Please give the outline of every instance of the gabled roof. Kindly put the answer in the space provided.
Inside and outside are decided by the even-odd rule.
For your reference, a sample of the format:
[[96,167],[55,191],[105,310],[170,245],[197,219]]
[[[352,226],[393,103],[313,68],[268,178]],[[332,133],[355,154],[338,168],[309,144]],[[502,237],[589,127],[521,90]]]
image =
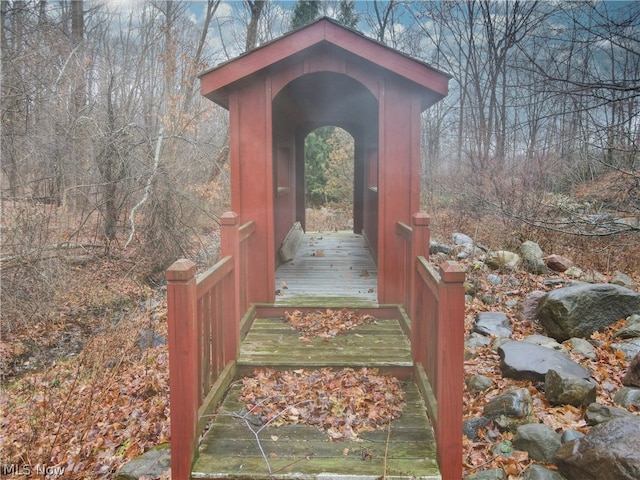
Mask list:
[[202,95],[226,107],[228,103],[228,87],[235,83],[244,79],[261,70],[269,67],[317,45],[324,44],[332,45],[376,66],[408,80],[442,97],[446,96],[448,91],[448,81],[451,76],[405,54],[343,26],[332,19],[324,17],[314,22],[243,54],[236,58],[221,64],[199,75]]

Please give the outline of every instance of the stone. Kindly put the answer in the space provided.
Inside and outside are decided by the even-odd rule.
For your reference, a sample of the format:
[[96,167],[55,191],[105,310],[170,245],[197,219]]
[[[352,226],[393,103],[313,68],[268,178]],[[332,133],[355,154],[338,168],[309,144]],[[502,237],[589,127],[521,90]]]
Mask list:
[[515,270],[521,262],[521,258],[518,254],[503,250],[498,251],[493,251],[489,252],[486,260],[486,264],[491,268],[496,269],[500,269]]
[[636,288],[637,284],[632,278],[620,271],[616,271],[614,278],[610,282],[610,283],[622,286],[627,288],[632,289]]
[[474,331],[486,335],[502,336],[509,337],[513,331],[510,321],[506,314],[502,312],[480,312],[477,317],[477,321],[474,327]]
[[596,384],[591,381],[584,378],[579,378],[560,372],[553,370],[549,370],[545,377],[545,396],[552,405],[560,405],[569,404],[577,407],[590,405],[596,401]]
[[625,375],[622,380],[623,385],[633,387],[640,387],[640,353],[638,353],[632,359]]
[[523,341],[524,341],[548,348],[556,350],[566,354],[568,353],[568,349],[563,345],[559,343],[554,339],[540,334],[533,334],[524,338]]
[[470,296],[474,296],[476,293],[478,288],[476,284],[470,281],[466,281],[463,285],[464,285],[465,294]]
[[614,397],[614,402],[617,404],[627,408],[631,406],[640,407],[640,388],[628,387],[624,386],[618,391]]
[[465,254],[465,258],[474,257],[479,258],[483,258],[484,254],[483,250],[475,244],[469,243],[461,246],[460,254]]
[[540,290],[536,291],[533,291],[526,295],[522,303],[520,314],[520,319],[524,321],[528,321],[532,323],[537,320],[537,310],[540,303],[542,299],[546,297],[547,292]]
[[552,369],[579,378],[589,378],[589,372],[561,352],[524,341],[507,341],[497,349],[501,359],[500,365],[503,375],[509,377],[517,379],[526,379],[538,382],[543,382],[548,371]]
[[141,350],[145,350],[151,348],[155,348],[166,344],[166,337],[158,334],[152,329],[144,329],[139,333],[138,338],[136,343]]
[[605,480],[640,479],[640,417],[615,419],[593,427],[585,437],[565,443],[557,451],[555,461],[560,473],[569,480]]
[[573,337],[589,338],[594,332],[603,329],[615,322],[640,310],[640,295],[626,288],[610,284],[585,284],[560,288],[552,291],[541,301],[537,310],[538,318],[551,336],[560,342]]
[[480,417],[474,417],[467,419],[463,420],[463,432],[467,437],[473,441],[480,441],[479,430],[486,428],[490,421],[487,417],[482,416]]
[[598,357],[594,348],[593,345],[586,340],[581,338],[573,337],[563,343],[568,344],[571,348],[571,352],[586,358],[590,360],[596,361]]
[[465,234],[457,232],[452,233],[452,242],[456,245],[460,246],[468,244],[473,244],[474,240],[469,236]]
[[524,472],[522,476],[522,480],[566,480],[563,476],[554,470],[550,470],[540,465],[536,464],[530,464]]
[[626,319],[626,325],[613,335],[616,337],[623,338],[635,338],[640,337],[640,315],[635,314],[630,316]]
[[440,253],[444,253],[442,254],[448,255],[452,254],[453,250],[453,248],[448,245],[436,242],[436,241],[431,240],[430,243],[430,254],[434,255]]
[[479,472],[475,474],[468,475],[464,477],[464,480],[504,480],[505,476],[503,469],[489,469],[491,470],[486,470]]
[[597,271],[592,270],[582,276],[581,279],[582,282],[595,284],[600,283],[607,283],[607,277],[601,273]]
[[547,278],[543,280],[543,285],[546,287],[550,289],[562,286],[565,286],[573,284],[573,281],[569,281],[563,278],[559,278],[555,277],[557,278]]
[[567,430],[562,433],[561,438],[561,442],[564,443],[580,438],[584,437],[586,435],[585,434],[579,431],[575,430]]
[[577,279],[582,277],[584,273],[581,269],[575,266],[570,266],[564,273],[565,275],[571,278]]
[[499,300],[494,296],[489,294],[485,294],[481,296],[481,300],[484,304],[489,305],[493,305],[497,304]]
[[491,344],[491,339],[486,336],[481,334],[477,332],[472,332],[469,337],[465,342],[465,348],[476,348],[483,347],[487,346]]
[[588,407],[585,413],[585,419],[588,425],[596,425],[612,421],[612,419],[621,418],[636,418],[633,414],[627,410],[620,408],[607,405],[603,405],[598,403],[591,403]]
[[147,451],[142,455],[124,464],[118,471],[114,480],[138,480],[141,478],[158,478],[170,468],[170,448],[168,443]]
[[498,275],[494,274],[490,274],[486,277],[488,282],[495,286],[500,286],[503,282],[502,278]]
[[507,458],[509,458],[513,456],[514,449],[511,441],[505,438],[504,440],[492,446],[491,451],[492,455]]
[[535,422],[535,417],[533,411],[533,403],[531,395],[526,388],[519,388],[496,397],[488,401],[483,410],[483,415],[494,421],[500,430],[514,431],[521,425]]
[[560,255],[552,254],[547,257],[546,263],[548,268],[556,272],[564,272],[568,269],[573,266],[573,262],[569,259]]
[[476,391],[483,391],[489,389],[493,384],[493,380],[487,376],[476,374],[466,379],[465,382],[469,389]]
[[612,349],[618,350],[623,353],[627,359],[631,359],[635,357],[640,351],[640,338],[635,338],[625,341],[612,343],[611,346]]
[[536,274],[542,274],[547,271],[547,267],[543,257],[543,253],[540,247],[537,243],[530,241],[524,241],[520,247],[520,253],[522,257],[524,268],[530,272]]
[[549,463],[553,461],[556,452],[561,445],[560,437],[552,427],[542,423],[533,423],[519,426],[516,431],[513,441],[513,445],[517,450],[526,451],[532,459]]
[[507,308],[512,309],[516,308],[519,304],[519,301],[515,298],[511,298],[506,300],[505,305]]

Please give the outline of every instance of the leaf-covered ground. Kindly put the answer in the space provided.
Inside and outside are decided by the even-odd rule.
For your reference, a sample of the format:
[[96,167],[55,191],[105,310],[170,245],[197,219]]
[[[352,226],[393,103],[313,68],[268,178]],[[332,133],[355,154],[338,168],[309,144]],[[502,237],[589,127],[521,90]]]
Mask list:
[[155,446],[169,441],[170,433],[168,393],[168,351],[165,345],[143,350],[138,343],[140,332],[154,331],[159,335],[166,335],[166,303],[162,302],[153,308],[108,327],[87,342],[80,354],[69,360],[57,361],[44,370],[29,373],[3,386],[1,394],[2,416],[0,420],[0,461],[1,465],[30,466],[33,472],[32,478],[40,478],[35,470],[36,466],[62,469],[65,478],[89,479],[100,478],[111,478],[119,466]]
[[261,423],[275,426],[287,424],[303,424],[315,426],[325,432],[331,440],[355,440],[360,433],[384,427],[391,421],[400,417],[405,403],[401,382],[395,377],[379,375],[377,370],[364,368],[358,370],[346,369],[335,371],[327,368],[319,370],[310,370],[279,371],[272,369],[256,370],[253,376],[243,378],[241,400],[245,403],[250,414],[260,419]]
[[[63,285],[44,302],[29,283],[20,288],[10,283],[11,278],[3,272],[2,289],[13,292],[14,303],[2,303],[3,319],[12,310],[16,312],[11,322],[3,321],[0,353],[3,381],[0,397],[0,464],[39,465],[64,468],[64,478],[97,479],[111,478],[118,467],[146,450],[169,441],[168,355],[166,346],[142,350],[136,343],[139,333],[147,329],[166,336],[166,304],[162,301],[139,310],[135,303],[147,295],[133,280],[129,272],[136,259],[102,258],[85,266],[77,266]],[[464,418],[479,416],[488,400],[515,386],[527,387],[533,395],[536,418],[558,430],[571,429],[585,430],[583,409],[567,406],[555,407],[548,404],[538,384],[502,378],[497,353],[486,347],[464,365],[466,378],[478,372],[493,378],[493,386],[482,394],[465,390]],[[496,287],[486,282],[486,274],[468,263],[468,278],[476,282],[480,295],[467,305],[466,319],[468,333],[478,311],[504,310],[512,320],[516,339],[534,333],[544,333],[537,324],[520,320],[517,307],[507,307],[510,300],[518,304],[530,290],[544,289],[542,277],[519,272],[513,273],[497,272],[506,282],[513,277],[518,279],[517,287]],[[528,237],[539,242],[545,252],[565,254],[582,267],[606,273],[620,269],[638,279],[637,249],[614,239],[607,245],[604,239],[593,240],[545,235],[539,239],[527,231]],[[464,437],[464,474],[501,466],[516,480],[531,461],[520,453],[507,457],[511,435],[499,432],[489,424],[476,443]],[[596,362],[573,357],[590,370],[598,385],[598,402],[610,405],[628,363],[610,348],[613,328],[592,337],[598,357]],[[496,237],[502,230],[495,222],[464,219],[449,212],[431,219],[443,238],[450,238],[451,231],[472,232],[479,241],[494,246],[502,245],[509,236]],[[497,300],[490,305],[479,300],[485,294]],[[496,445],[504,455],[491,452]]]
[[[478,348],[474,357],[464,362],[465,379],[477,373],[490,377],[493,381],[492,387],[482,392],[471,391],[465,384],[464,399],[464,419],[482,416],[484,407],[489,400],[514,388],[527,388],[532,397],[534,413],[539,422],[547,424],[560,433],[567,430],[578,430],[586,433],[589,429],[584,419],[586,408],[578,408],[570,405],[552,406],[546,399],[543,389],[544,385],[525,380],[515,380],[501,375],[499,354],[490,346]],[[471,333],[478,312],[493,310],[507,313],[514,329],[513,338],[517,340],[536,333],[545,334],[544,330],[538,323],[523,319],[521,308],[524,297],[532,290],[545,290],[544,277],[524,272],[490,272],[501,274],[505,282],[500,286],[495,286],[486,281],[485,274],[477,273],[470,267],[471,276],[479,290],[494,299],[495,303],[488,305],[477,297],[466,305],[466,332]],[[503,468],[509,480],[518,480],[526,468],[533,462],[525,452],[516,451],[511,448],[513,433],[499,431],[491,422],[486,428],[480,430],[480,440],[475,442],[465,436],[463,440],[463,464],[465,475],[488,469]],[[618,389],[622,387],[621,380],[629,363],[622,353],[611,348],[611,343],[615,342],[613,335],[621,327],[622,321],[601,332],[597,332],[589,339],[595,348],[598,360],[589,360],[568,350],[571,358],[590,371],[598,386],[597,402],[613,406],[613,397]],[[510,278],[517,288],[504,288]],[[554,470],[554,465],[544,465]],[[507,300],[519,300],[514,303]]]

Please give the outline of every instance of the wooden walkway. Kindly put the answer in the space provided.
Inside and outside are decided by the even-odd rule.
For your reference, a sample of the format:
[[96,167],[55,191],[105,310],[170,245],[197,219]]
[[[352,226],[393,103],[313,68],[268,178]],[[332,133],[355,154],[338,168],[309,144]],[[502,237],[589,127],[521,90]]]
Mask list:
[[[192,478],[214,478],[257,479],[270,478],[283,479],[310,479],[371,480],[381,478],[407,479],[411,478],[435,480],[441,478],[436,460],[434,434],[426,413],[425,405],[416,385],[411,381],[413,365],[405,317],[398,318],[398,311],[390,308],[369,308],[361,311],[374,315],[376,322],[358,327],[346,334],[327,339],[315,338],[308,342],[280,316],[288,307],[263,307],[262,318],[256,318],[241,345],[237,363],[238,376],[251,375],[256,368],[299,369],[360,367],[377,368],[381,374],[392,374],[402,378],[406,404],[401,417],[391,423],[390,428],[361,434],[358,441],[331,442],[327,435],[312,426],[298,425],[267,427],[258,434],[259,444],[246,422],[241,417],[244,407],[239,400],[240,384],[233,384],[199,448],[199,454],[192,472]],[[260,450],[261,445],[268,460],[267,464]],[[256,432],[261,426],[251,426]]]
[[377,267],[363,237],[349,232],[331,232],[327,233],[309,232],[304,234],[301,244],[293,260],[282,265],[276,270],[276,304],[281,305],[356,306],[373,306],[377,304]]
[[[403,385],[406,403],[402,416],[391,423],[390,431],[382,430],[360,434],[360,441],[331,442],[324,433],[312,426],[288,425],[277,427],[267,427],[258,434],[259,443],[244,421],[232,414],[241,414],[243,406],[238,399],[240,386],[234,385],[223,403],[214,423],[200,447],[200,452],[192,471],[192,478],[203,479],[225,478],[244,479],[337,479],[341,480],[410,479],[441,480],[435,456],[435,442],[433,432],[425,413],[425,406],[416,386],[411,382]],[[268,460],[268,466],[260,450],[261,445]],[[256,432],[260,426],[251,426]]]

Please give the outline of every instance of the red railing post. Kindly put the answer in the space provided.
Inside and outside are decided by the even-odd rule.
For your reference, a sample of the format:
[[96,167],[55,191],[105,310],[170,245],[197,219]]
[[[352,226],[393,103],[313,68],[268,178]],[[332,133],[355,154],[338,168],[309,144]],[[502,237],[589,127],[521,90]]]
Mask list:
[[221,217],[221,257],[232,256],[234,268],[223,294],[224,301],[223,314],[224,355],[223,359],[225,366],[228,362],[236,360],[239,347],[240,334],[239,330],[240,326],[240,314],[241,310],[240,301],[241,296],[240,293],[242,273],[241,270],[241,259],[239,221],[239,216],[234,212],[226,212]]
[[460,264],[446,260],[439,268],[442,281],[439,290],[436,362],[437,366],[436,383],[435,387],[438,409],[436,428],[436,439],[441,472],[444,480],[459,480],[462,476],[462,435],[464,356],[464,323],[465,309],[464,288],[465,272]]
[[199,395],[200,380],[198,377],[199,349],[197,319],[197,305],[196,264],[190,260],[182,259],[177,261],[166,271],[167,287],[168,335],[170,380],[171,456],[171,478],[175,480],[186,480],[190,478],[191,466],[196,446],[197,436],[196,428],[198,420],[197,415],[200,400]]
[[412,325],[411,332],[411,341],[413,353],[413,359],[417,362],[423,360],[420,353],[425,347],[425,339],[427,334],[424,327],[424,319],[419,311],[418,304],[422,290],[422,281],[418,272],[418,257],[423,256],[428,259],[429,257],[430,233],[430,216],[421,212],[413,214],[412,221],[411,262],[407,267],[411,269],[410,280],[410,296],[409,309],[408,313],[410,317]]

